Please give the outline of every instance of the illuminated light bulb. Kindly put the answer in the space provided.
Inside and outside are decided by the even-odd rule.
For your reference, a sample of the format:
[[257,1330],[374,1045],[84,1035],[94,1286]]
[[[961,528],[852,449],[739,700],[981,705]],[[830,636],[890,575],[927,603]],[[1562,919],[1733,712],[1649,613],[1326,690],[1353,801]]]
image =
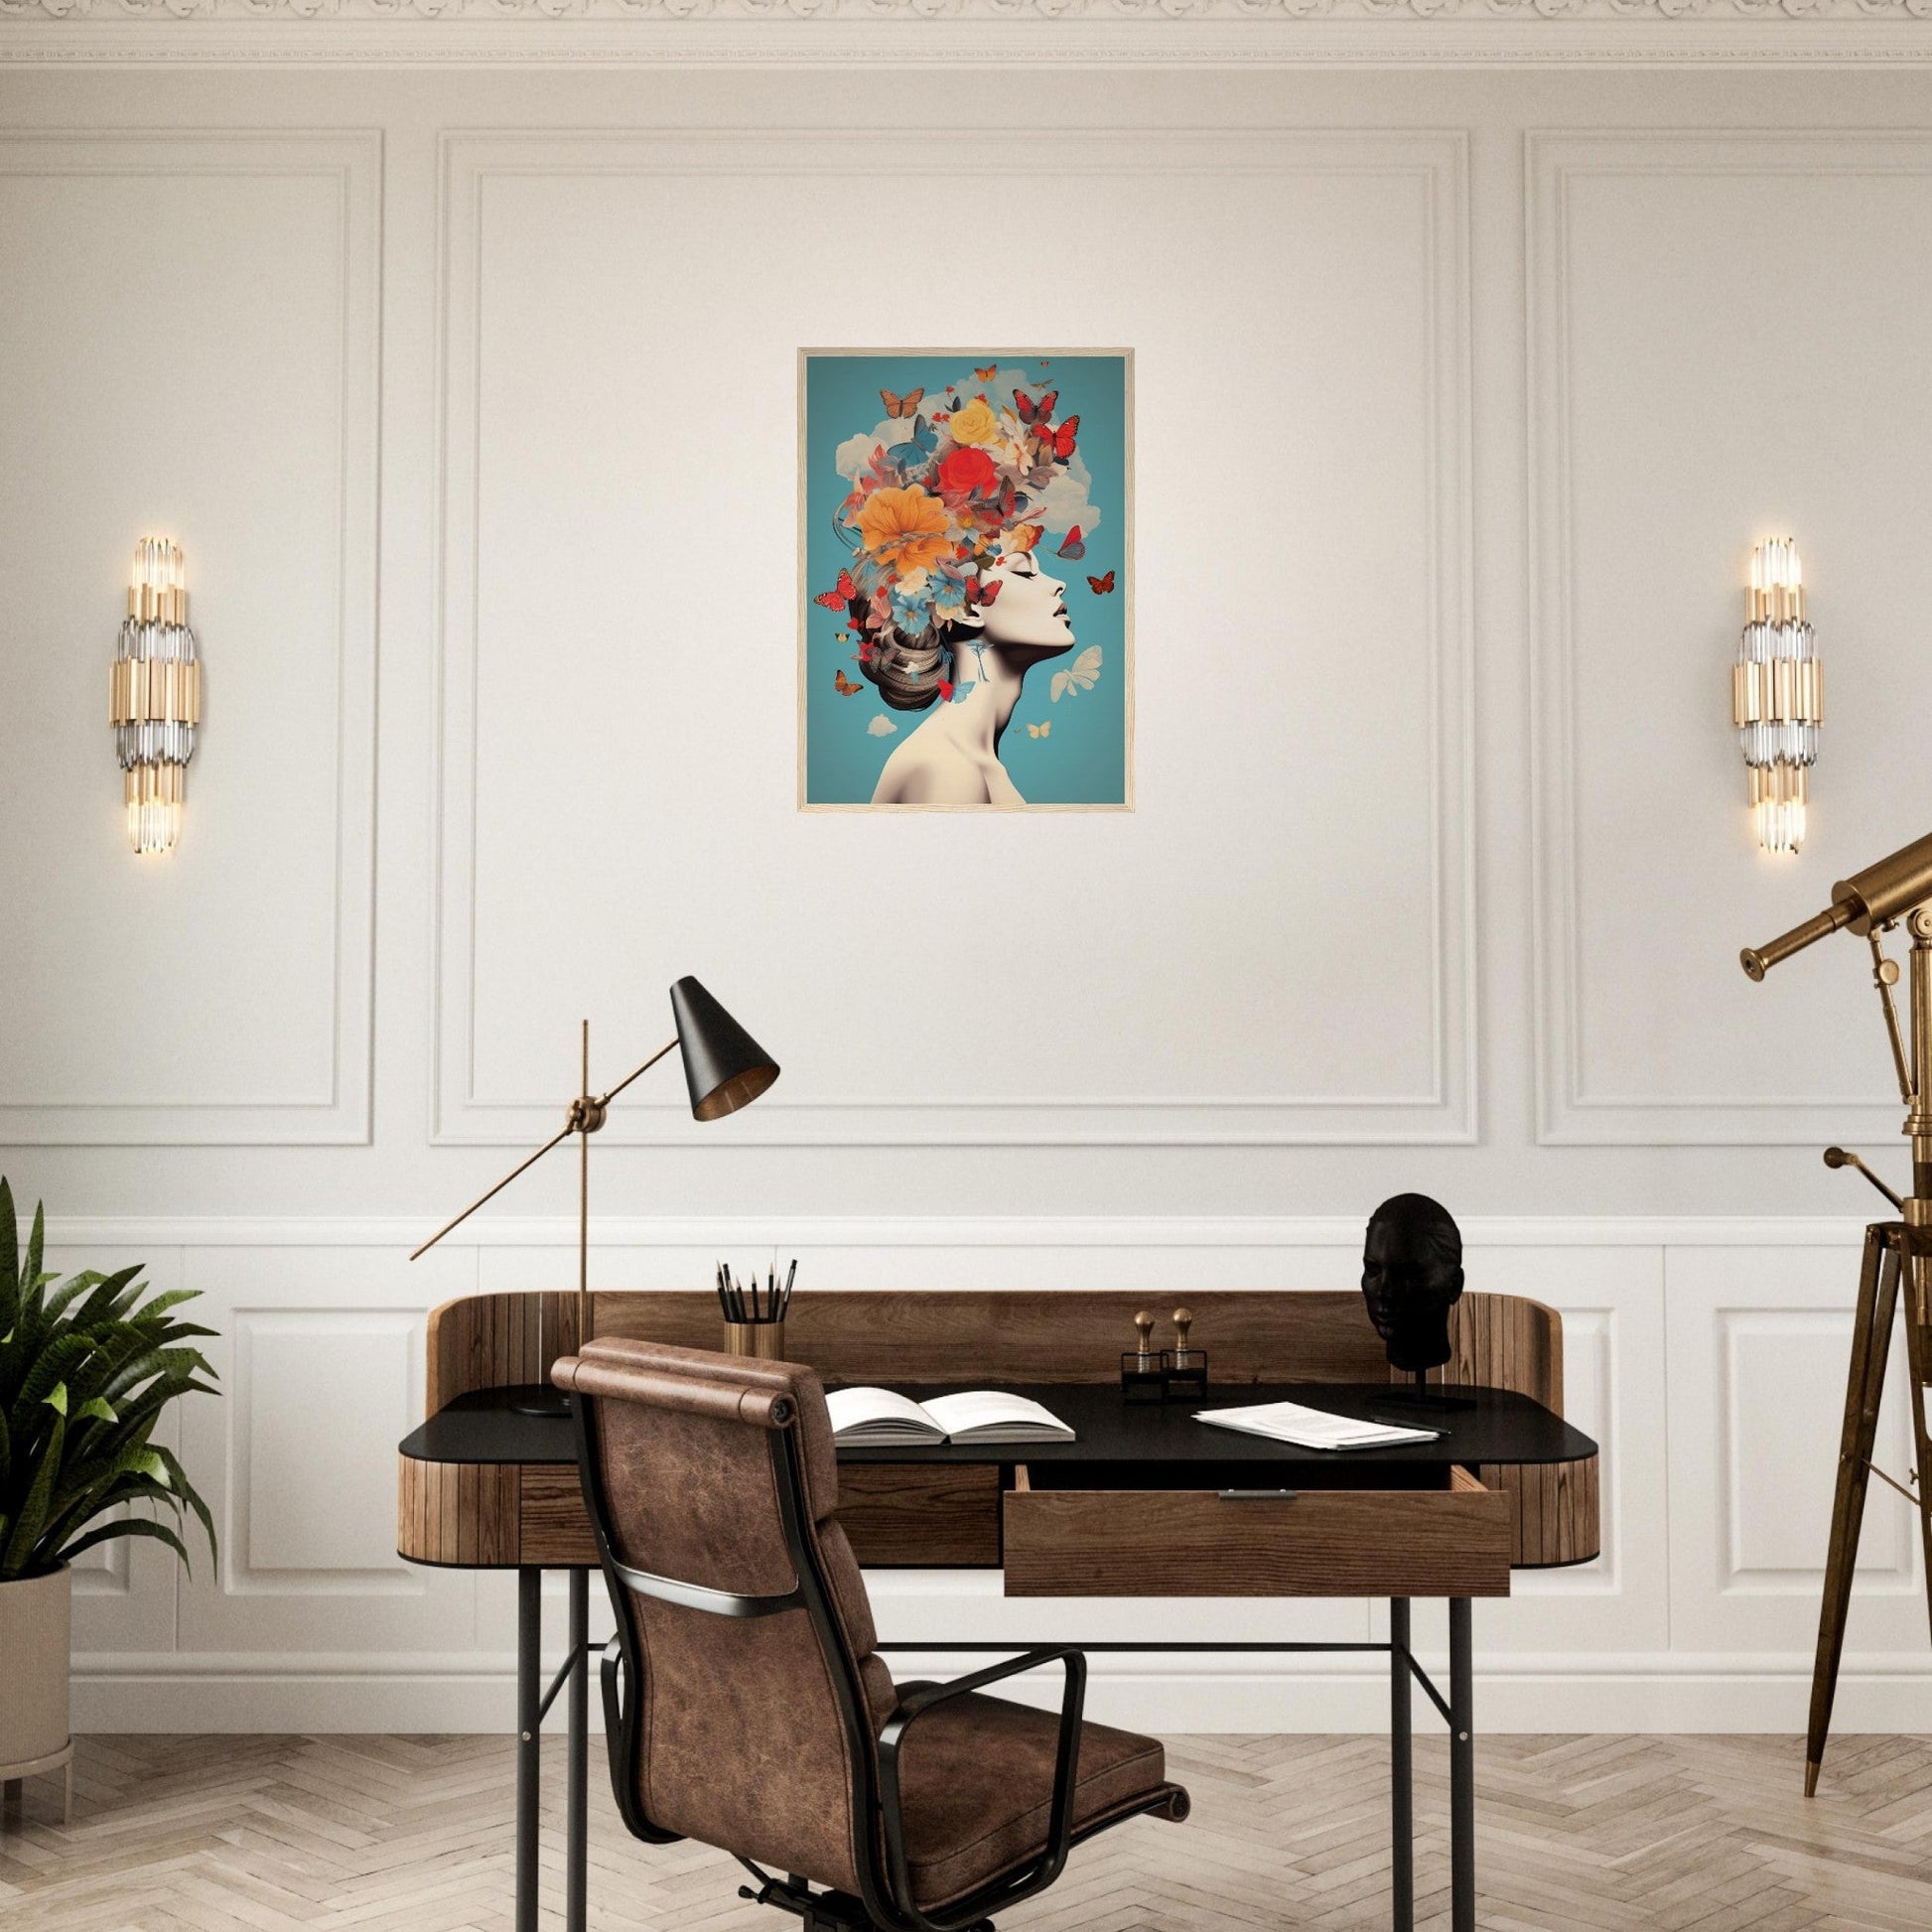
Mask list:
[[150,856],[170,851],[179,837],[185,799],[185,769],[197,746],[201,706],[201,670],[198,641],[188,624],[185,563],[179,547],[165,538],[143,538],[136,547],[128,590],[128,613],[120,630],[111,672],[110,720],[115,729],[117,757],[124,773],[124,795],[129,839],[137,855]]
[[1801,560],[1794,540],[1783,538],[1760,542],[1751,553],[1746,599],[1746,620],[1732,669],[1733,722],[1747,768],[1753,821],[1760,845],[1769,853],[1797,853],[1806,833],[1809,767],[1816,761],[1823,711],[1823,675],[1813,628],[1806,617]]

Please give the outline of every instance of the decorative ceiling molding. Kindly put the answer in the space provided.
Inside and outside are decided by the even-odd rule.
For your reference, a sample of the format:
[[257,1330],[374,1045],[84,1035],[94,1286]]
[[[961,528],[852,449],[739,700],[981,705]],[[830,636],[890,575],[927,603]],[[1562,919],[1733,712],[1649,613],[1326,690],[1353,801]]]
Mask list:
[[1629,67],[1861,69],[1932,66],[1932,0],[0,0],[0,69],[176,66],[205,68],[837,69],[922,69],[1037,63],[1100,69],[1581,69]]
[[1527,22],[1896,22],[1932,19],[1932,0],[0,0],[0,16],[18,19],[179,22],[362,21],[442,20],[479,22],[579,20],[899,23],[1006,22],[1401,21]]

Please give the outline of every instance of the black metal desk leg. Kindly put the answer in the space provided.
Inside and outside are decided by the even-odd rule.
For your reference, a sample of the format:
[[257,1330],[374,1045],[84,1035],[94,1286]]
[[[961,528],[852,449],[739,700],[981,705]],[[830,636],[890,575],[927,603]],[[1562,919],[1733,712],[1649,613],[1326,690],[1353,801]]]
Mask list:
[[1473,1703],[1470,1598],[1449,1598],[1449,1606],[1450,1661],[1450,1773],[1451,1932],[1476,1932]]
[[567,1849],[566,1932],[585,1932],[587,1887],[588,1635],[588,1603],[589,1572],[580,1568],[569,1572],[569,1615],[571,1658],[568,1699]]
[[515,1851],[515,1932],[538,1932],[539,1795],[541,1625],[541,1570],[522,1566],[518,1571],[517,1764]]
[[1393,1597],[1390,1601],[1390,1666],[1391,1712],[1390,1734],[1392,1851],[1391,1863],[1394,1932],[1413,1932],[1414,1923],[1411,1637],[1411,1600]]

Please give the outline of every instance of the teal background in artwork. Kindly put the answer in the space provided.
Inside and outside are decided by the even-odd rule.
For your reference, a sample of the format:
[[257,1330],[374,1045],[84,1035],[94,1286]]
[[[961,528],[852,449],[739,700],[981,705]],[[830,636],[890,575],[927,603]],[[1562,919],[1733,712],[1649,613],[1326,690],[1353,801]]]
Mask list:
[[[1092,477],[1088,497],[1103,515],[1080,562],[1054,557],[1060,534],[1043,536],[1036,552],[1045,573],[1064,580],[1075,648],[1033,669],[1000,749],[1002,760],[1028,804],[1124,804],[1126,796],[1128,668],[1126,646],[1128,502],[1126,358],[1121,355],[1032,355],[1028,354],[807,354],[804,373],[805,609],[804,616],[805,803],[868,804],[886,759],[928,714],[893,711],[859,674],[855,643],[837,641],[845,619],[810,602],[812,595],[833,589],[851,554],[834,530],[833,516],[851,486],[835,468],[835,451],[845,439],[873,429],[885,415],[879,391],[927,390],[926,402],[981,392],[972,370],[997,360],[1003,373],[1021,367],[1060,390],[1053,420],[1079,414],[1078,451]],[[1050,678],[1093,643],[1103,647],[1102,671],[1094,687],[1049,700]],[[1097,597],[1086,579],[1116,571],[1115,592]],[[894,735],[871,737],[867,725],[882,714],[897,727]],[[866,685],[860,696],[840,696],[835,672]],[[1035,741],[1024,727],[1051,720],[1051,735]],[[1011,398],[989,393],[996,406]]]

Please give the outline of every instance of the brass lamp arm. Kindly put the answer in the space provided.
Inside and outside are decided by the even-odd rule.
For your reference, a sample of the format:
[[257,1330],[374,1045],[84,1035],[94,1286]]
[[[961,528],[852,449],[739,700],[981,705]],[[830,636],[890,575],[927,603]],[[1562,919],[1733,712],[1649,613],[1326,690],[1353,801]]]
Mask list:
[[672,1051],[678,1045],[678,1038],[674,1035],[672,1039],[650,1056],[622,1080],[601,1097],[597,1104],[601,1108],[608,1107],[609,1103],[652,1066]]
[[577,1130],[574,1117],[563,1129],[536,1150],[420,1246],[408,1257],[412,1261],[432,1247],[555,1147]]
[[575,1133],[587,1133],[602,1126],[604,1111],[615,1097],[679,1044],[675,1036],[602,1097],[583,1095],[573,1103],[564,1127],[416,1249],[409,1257],[412,1261],[431,1248],[559,1144]]

